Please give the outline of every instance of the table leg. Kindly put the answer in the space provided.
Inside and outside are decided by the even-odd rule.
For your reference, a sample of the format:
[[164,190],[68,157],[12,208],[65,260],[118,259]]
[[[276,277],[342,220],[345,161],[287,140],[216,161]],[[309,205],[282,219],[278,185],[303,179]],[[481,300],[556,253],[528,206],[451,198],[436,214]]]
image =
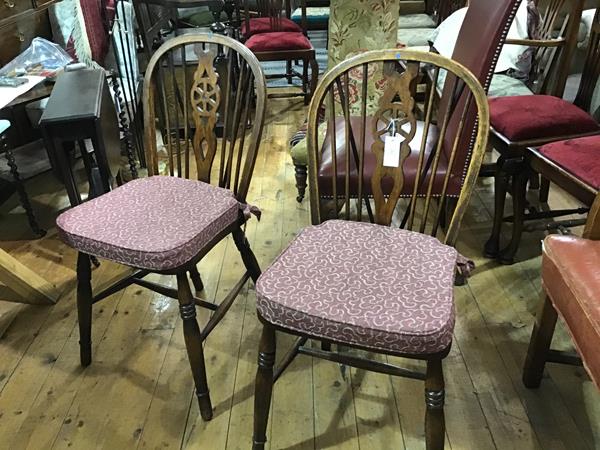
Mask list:
[[11,148],[7,144],[5,135],[0,138],[0,144],[4,150],[10,169],[21,204],[26,212],[29,224],[32,230],[37,236],[42,237],[46,234],[46,231],[40,228],[38,224],[26,191],[20,176],[14,155]]

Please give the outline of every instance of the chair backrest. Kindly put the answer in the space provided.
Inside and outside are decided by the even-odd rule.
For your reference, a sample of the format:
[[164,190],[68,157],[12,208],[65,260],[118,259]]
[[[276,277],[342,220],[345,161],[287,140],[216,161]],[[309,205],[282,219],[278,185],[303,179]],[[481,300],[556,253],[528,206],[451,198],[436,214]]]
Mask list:
[[[285,18],[290,19],[292,14],[292,5],[291,0],[243,0],[243,20],[246,30],[251,30],[250,19],[254,17],[269,18],[271,27],[273,31],[278,31],[282,27],[280,19]],[[295,2],[301,10],[301,16],[300,25],[305,35],[307,32],[308,25],[307,20],[307,14],[306,10],[307,6],[306,0],[299,0]]]
[[[445,241],[454,244],[459,224],[470,198],[486,148],[489,123],[487,98],[476,77],[464,66],[438,54],[390,49],[366,52],[341,63],[329,71],[318,85],[309,109],[308,136],[311,214],[313,224],[333,218],[362,220],[364,210],[371,216],[369,197],[374,199],[375,211],[371,220],[388,226],[396,217],[402,227],[436,235],[442,221],[449,225]],[[435,79],[443,69],[456,80],[446,109],[436,109],[435,90],[430,88],[423,105],[416,103],[417,88],[425,68],[433,67]],[[386,85],[374,117],[367,117],[368,81],[373,68],[383,64]],[[317,131],[318,112],[325,106],[329,108],[328,137],[322,138]],[[469,145],[470,164],[460,168],[460,180],[456,177],[459,152],[467,151],[458,147],[462,141]],[[350,96],[357,97],[361,111],[360,117],[350,118],[349,101]],[[443,212],[455,196],[458,204],[449,218]],[[389,132],[400,135],[395,150],[389,143]],[[449,126],[453,117],[459,117],[459,125],[452,131]],[[339,152],[335,139],[344,140],[346,147]],[[338,100],[341,104],[341,118],[335,113]],[[450,142],[448,153],[443,150],[447,138]],[[398,216],[397,205],[405,206]]]
[[145,76],[143,94],[146,157],[149,175],[164,174],[188,178],[193,177],[205,182],[211,182],[232,190],[240,201],[245,201],[260,142],[265,114],[266,85],[263,72],[255,56],[242,44],[228,37],[215,34],[198,33],[176,37],[168,40],[152,55]]
[[435,16],[437,24],[438,25],[451,15],[454,12],[463,7],[467,5],[468,1],[466,0],[439,0],[435,2],[428,2],[427,6],[429,14]]
[[585,62],[578,91],[574,103],[581,108],[587,111],[590,109],[594,91],[600,76],[600,8],[598,8],[595,13],[590,34],[588,48]]
[[168,6],[161,0],[133,0],[133,5],[145,56],[148,61],[152,54],[164,41],[164,37],[174,29],[174,22],[176,19],[175,9]]

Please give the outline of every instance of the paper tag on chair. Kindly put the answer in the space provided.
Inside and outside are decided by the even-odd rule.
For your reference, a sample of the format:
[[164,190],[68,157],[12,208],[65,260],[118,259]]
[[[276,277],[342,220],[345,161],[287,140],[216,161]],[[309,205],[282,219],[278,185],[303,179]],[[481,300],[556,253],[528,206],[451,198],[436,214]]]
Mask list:
[[384,155],[383,160],[383,166],[388,167],[399,167],[400,161],[400,157],[401,137],[398,133],[393,136],[391,135],[385,135]]

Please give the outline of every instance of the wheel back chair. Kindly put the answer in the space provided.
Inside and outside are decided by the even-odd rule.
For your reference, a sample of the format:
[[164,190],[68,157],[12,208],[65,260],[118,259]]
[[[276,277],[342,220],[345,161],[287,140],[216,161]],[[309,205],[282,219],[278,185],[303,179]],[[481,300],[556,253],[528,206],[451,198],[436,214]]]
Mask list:
[[[135,180],[63,213],[57,220],[59,234],[66,243],[79,251],[77,266],[77,302],[79,322],[81,363],[86,366],[92,362],[91,330],[92,305],[129,285],[136,284],[178,300],[186,344],[202,418],[210,421],[212,412],[203,353],[203,342],[223,317],[249,278],[256,282],[261,271],[242,229],[250,214],[246,199],[261,137],[265,111],[265,80],[258,61],[248,49],[233,39],[218,35],[197,34],[171,38],[153,54],[146,71],[143,90],[146,158],[150,177]],[[231,234],[247,270],[219,305],[193,295],[188,280],[188,273],[198,294],[204,288],[196,265],[217,243]],[[91,283],[90,255],[110,260],[135,269],[133,273],[101,292],[93,294]],[[221,88],[214,68],[218,45],[228,57],[229,83]],[[163,102],[167,132],[163,134],[164,144],[158,147],[156,104]],[[176,276],[177,290],[144,278],[152,273]],[[228,135],[218,140],[215,130],[220,102],[226,104],[224,122]],[[201,331],[196,318],[196,307],[208,308],[214,313]],[[181,83],[176,82],[176,67],[183,67]],[[177,106],[167,107],[168,98],[174,98]],[[187,66],[194,68],[193,77],[187,77]]]
[[[263,274],[256,285],[258,317],[263,324],[256,381],[253,449],[264,449],[273,384],[298,354],[305,354],[367,370],[425,381],[426,418],[425,423],[427,449],[441,449],[445,445],[443,360],[450,350],[454,323],[453,286],[457,270],[464,275],[472,267],[453,247],[486,149],[487,100],[478,79],[464,65],[436,54],[392,49],[367,52],[340,63],[322,78],[309,108],[308,131],[311,217],[314,226],[304,229]],[[475,56],[463,50],[468,34],[461,37],[456,56],[470,62],[479,61],[488,70],[499,48],[516,8],[516,1],[495,2],[476,1],[470,13],[479,18],[483,10],[493,11],[484,39],[477,40]],[[434,103],[435,92],[431,89],[422,105],[414,99],[424,66],[433,66],[435,79],[443,71],[449,72],[440,103]],[[367,117],[368,79],[374,65],[382,65],[386,75],[384,92],[374,117]],[[361,351],[411,358],[427,362],[425,372],[417,372],[358,356]],[[276,330],[297,336],[297,341],[275,370]],[[319,110],[326,106],[331,137],[320,138],[317,130]],[[349,112],[349,97],[356,91],[361,113],[352,121]],[[331,343],[354,349],[350,352],[331,351]],[[308,344],[309,338],[323,342],[320,350]],[[344,136],[347,145],[340,147],[335,141]]]
[[[590,211],[582,237],[551,235],[545,238],[542,262],[542,280],[543,294],[539,312],[533,330],[523,370],[523,383],[530,388],[538,388],[541,382],[546,362],[564,363],[574,365],[584,365],[593,382],[600,388],[600,361],[597,350],[600,345],[600,275],[597,268],[600,255],[600,195],[597,195]],[[560,315],[573,340],[579,356],[563,351],[551,350],[551,343],[559,314]]]
[[[291,9],[290,0],[257,0],[257,12],[252,12],[249,5],[249,0],[244,0],[243,20],[241,26],[240,34],[244,43],[256,56],[260,62],[281,61],[286,62],[286,72],[282,74],[270,74],[267,78],[287,78],[288,83],[292,85],[293,77],[299,77],[302,81],[302,93],[270,93],[269,96],[274,98],[300,96],[304,97],[305,104],[308,104],[316,86],[319,71],[315,51],[307,35],[306,0],[300,0],[301,17],[298,24],[291,19]],[[293,68],[294,61],[302,61],[303,65],[302,73],[296,72]],[[309,65],[311,75],[309,80]]]
[[[485,255],[507,264],[512,263],[520,242],[524,221],[561,215],[557,212],[532,212],[526,215],[526,200],[527,184],[533,175],[525,154],[529,146],[538,147],[550,142],[592,135],[600,133],[600,125],[587,111],[594,87],[598,79],[600,54],[598,50],[598,31],[592,31],[587,59],[581,79],[579,90],[574,103],[561,99],[565,85],[576,40],[582,6],[582,0],[554,0],[561,3],[555,10],[568,7],[566,31],[560,54],[557,58],[556,72],[546,75],[553,80],[547,91],[553,95],[517,96],[490,98],[490,118],[491,122],[490,137],[491,146],[500,153],[495,170],[495,190],[494,217],[491,235],[484,248]],[[508,245],[501,251],[500,238],[503,221],[512,221],[512,236]],[[513,215],[504,219],[504,204],[510,188],[513,198]],[[542,180],[540,199],[544,204],[548,198],[548,180]],[[557,45],[556,39],[544,39],[538,45]]]

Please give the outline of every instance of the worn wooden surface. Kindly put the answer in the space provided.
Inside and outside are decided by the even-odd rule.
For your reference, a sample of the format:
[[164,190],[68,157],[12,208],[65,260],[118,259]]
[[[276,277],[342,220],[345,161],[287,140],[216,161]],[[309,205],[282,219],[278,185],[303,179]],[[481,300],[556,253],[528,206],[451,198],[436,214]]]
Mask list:
[[[248,449],[252,433],[252,401],[259,333],[253,285],[246,289],[206,343],[207,367],[215,418],[207,424],[200,419],[175,301],[134,286],[94,306],[92,342],[95,358],[90,368],[80,368],[74,290],[76,253],[61,244],[54,232],[42,240],[32,240],[15,198],[0,208],[0,247],[58,287],[63,296],[55,306],[26,306],[0,302],[0,449],[175,448]],[[549,364],[540,389],[530,391],[521,384],[521,370],[539,297],[540,243],[543,233],[527,233],[515,266],[500,266],[481,257],[481,249],[489,233],[492,202],[491,187],[486,181],[479,185],[463,223],[457,248],[478,263],[468,285],[456,289],[457,320],[454,344],[445,362],[447,449],[591,449],[600,447],[600,395],[588,380],[583,369]],[[268,434],[270,449],[422,449],[424,402],[421,382],[350,369],[342,371],[338,365],[300,355],[275,386]],[[294,168],[287,152],[287,140],[304,120],[305,110],[301,100],[271,100],[264,136],[248,198],[263,210],[261,223],[251,219],[246,232],[262,267],[266,267],[302,226],[309,224],[308,199],[301,204],[295,203]],[[230,287],[242,263],[231,239],[220,243],[200,265],[208,300]],[[67,196],[50,174],[27,184],[33,198],[41,210],[44,227],[50,228],[58,211],[68,205]],[[104,261],[94,272],[94,283],[101,285],[124,269]],[[571,342],[560,323],[554,340],[557,348],[568,348]],[[556,206],[574,203],[553,187],[550,202]],[[279,356],[293,343],[285,337],[278,342]],[[401,361],[410,367],[420,363]]]

